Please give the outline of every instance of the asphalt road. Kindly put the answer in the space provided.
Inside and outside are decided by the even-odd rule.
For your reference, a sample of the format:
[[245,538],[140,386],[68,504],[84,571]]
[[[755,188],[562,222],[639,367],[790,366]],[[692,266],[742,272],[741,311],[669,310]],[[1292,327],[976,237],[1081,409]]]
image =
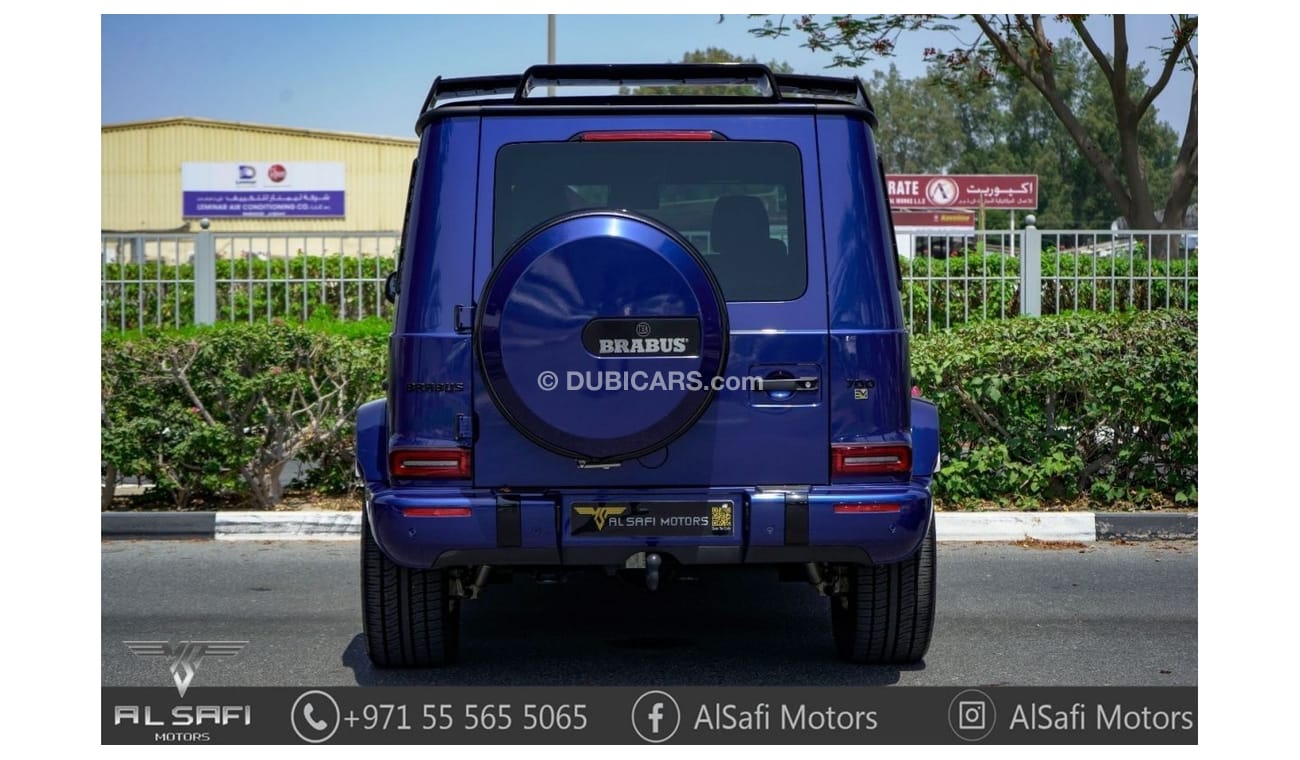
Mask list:
[[193,683],[197,686],[496,685],[594,684],[609,685],[1197,685],[1197,548],[1195,542],[1119,545],[1101,543],[1082,549],[1042,549],[1000,544],[940,544],[937,629],[925,663],[909,668],[851,666],[834,660],[826,602],[804,583],[779,583],[773,574],[723,570],[654,594],[623,581],[592,574],[549,586],[519,579],[508,585],[494,585],[464,609],[460,663],[441,670],[381,671],[370,668],[361,637],[356,542],[105,541],[102,546],[102,684],[106,686],[169,686],[172,681],[162,660],[132,656],[123,640],[248,640],[248,646],[237,658],[205,660]]

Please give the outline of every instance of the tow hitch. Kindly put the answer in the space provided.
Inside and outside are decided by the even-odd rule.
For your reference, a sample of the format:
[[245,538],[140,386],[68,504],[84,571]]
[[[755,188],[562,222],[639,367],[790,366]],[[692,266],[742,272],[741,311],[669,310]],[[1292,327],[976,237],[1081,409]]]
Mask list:
[[624,570],[631,571],[644,570],[644,582],[648,590],[655,591],[659,588],[663,579],[663,558],[658,552],[636,552],[628,557],[624,564]]
[[657,590],[660,580],[660,570],[662,563],[662,557],[657,553],[652,552],[646,554],[645,563],[646,571],[645,578],[647,589],[651,591]]

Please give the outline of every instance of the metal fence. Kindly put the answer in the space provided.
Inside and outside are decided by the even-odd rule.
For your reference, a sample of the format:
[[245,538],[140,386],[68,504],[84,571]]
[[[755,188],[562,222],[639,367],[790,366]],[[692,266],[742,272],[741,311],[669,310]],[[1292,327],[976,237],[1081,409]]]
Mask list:
[[1022,315],[1033,316],[1081,311],[1113,311],[1175,307],[1195,310],[1198,306],[1198,239],[1196,230],[1127,230],[1117,231],[1039,230],[1032,226],[1018,232],[994,231],[956,235],[913,236],[914,245],[902,254],[904,315],[911,331],[917,333],[951,327],[968,322]]
[[[216,233],[205,231],[194,234],[103,234],[101,242],[101,329],[124,331],[229,321],[306,320],[316,316],[349,320],[392,316],[392,307],[383,296],[383,282],[396,265],[398,232],[321,233]],[[1018,231],[991,231],[958,235],[916,235],[902,256],[904,314],[910,330],[920,333],[980,320],[1085,310],[1108,311],[1170,307],[1197,309],[1197,235],[1195,231],[1093,231],[1039,230],[1031,227]]]
[[102,235],[101,240],[101,330],[126,330],[147,327],[178,327],[194,322],[194,278],[192,261],[194,257],[196,236],[191,234],[131,234],[127,235]]
[[101,241],[101,330],[129,330],[231,321],[306,320],[317,316],[348,320],[392,316],[392,305],[383,298],[383,281],[395,267],[399,232],[317,233],[216,233],[205,231],[194,234],[162,234],[103,235]]
[[911,237],[912,246],[901,261],[903,277],[902,302],[905,320],[912,332],[926,332],[980,319],[1003,318],[1016,313],[1016,299],[1020,291],[1021,273],[1017,252],[1021,247],[1016,234],[1004,231],[974,233],[967,235],[917,235]]
[[1089,232],[1030,229],[1031,247],[1041,250],[1041,313],[1058,313],[1077,310],[1112,311],[1131,309],[1177,308],[1192,309],[1197,307],[1198,233],[1194,230],[1177,231],[1139,230]]

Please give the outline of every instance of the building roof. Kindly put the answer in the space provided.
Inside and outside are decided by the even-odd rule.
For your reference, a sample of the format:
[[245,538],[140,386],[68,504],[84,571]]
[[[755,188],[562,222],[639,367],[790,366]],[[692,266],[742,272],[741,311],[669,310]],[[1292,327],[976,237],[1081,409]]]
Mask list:
[[139,129],[145,129],[179,125],[209,127],[278,134],[401,145],[415,147],[419,141],[415,139],[337,131],[321,130],[230,121],[184,116],[177,116],[151,120],[145,120],[101,125],[101,133]]

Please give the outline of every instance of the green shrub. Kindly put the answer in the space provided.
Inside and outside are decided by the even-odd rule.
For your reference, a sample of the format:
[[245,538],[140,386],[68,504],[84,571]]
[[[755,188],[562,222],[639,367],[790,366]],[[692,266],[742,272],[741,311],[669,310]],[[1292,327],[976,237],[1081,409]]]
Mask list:
[[1195,315],[1181,310],[1160,310],[1133,314],[1075,314],[1041,318],[988,321],[916,337],[912,343],[912,367],[916,382],[940,408],[942,469],[936,481],[936,496],[946,504],[961,505],[990,501],[1020,506],[1085,499],[1100,505],[1196,504],[1197,496],[1197,328]]
[[[940,406],[942,465],[935,494],[946,507],[995,503],[1020,507],[1085,500],[1098,506],[1197,504],[1197,340],[1195,315],[1180,309],[1122,314],[1081,314],[985,321],[914,337],[910,352],[916,383]],[[236,324],[139,335],[107,333],[102,337],[103,458],[122,473],[150,477],[162,495],[183,506],[195,498],[236,497],[267,507],[279,500],[278,474],[290,458],[313,462],[303,484],[322,491],[342,491],[352,486],[354,415],[357,404],[383,395],[389,323],[373,319],[359,322],[313,321],[306,325]]]
[[[182,507],[195,497],[241,496],[264,508],[276,505],[283,496],[279,477],[288,461],[303,457],[350,474],[354,415],[357,405],[381,394],[387,344],[373,323],[353,327],[356,337],[340,335],[329,329],[309,329],[277,322],[270,324],[233,324],[133,337],[106,334],[101,345],[101,383],[104,412],[102,456],[120,472],[150,477],[160,492]],[[348,482],[348,475],[325,471],[315,477],[335,486]]]

